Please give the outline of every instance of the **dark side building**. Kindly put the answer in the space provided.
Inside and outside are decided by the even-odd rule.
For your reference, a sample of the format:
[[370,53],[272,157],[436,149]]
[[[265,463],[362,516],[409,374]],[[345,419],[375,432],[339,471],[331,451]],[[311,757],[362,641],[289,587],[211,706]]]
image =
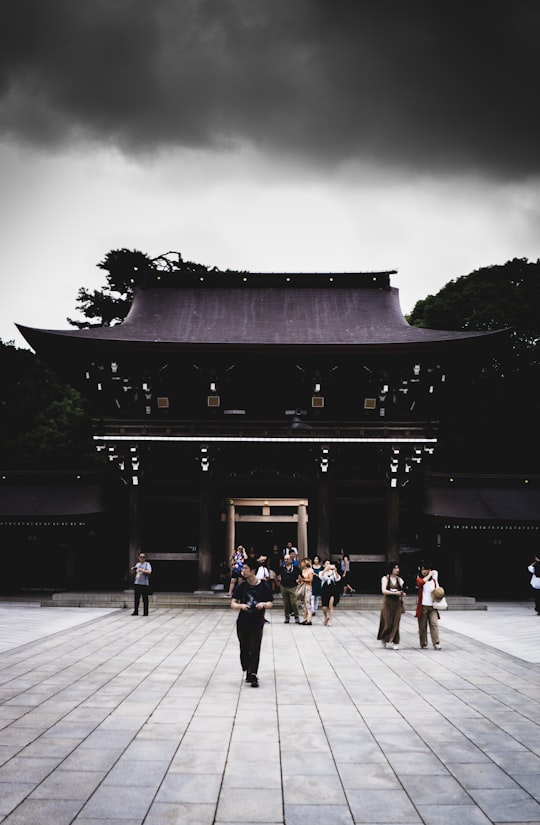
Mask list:
[[220,569],[237,543],[268,553],[291,540],[301,555],[349,553],[362,591],[375,588],[384,563],[399,558],[400,548],[419,545],[423,507],[424,473],[438,444],[439,422],[473,366],[484,361],[505,333],[449,332],[410,327],[400,309],[398,291],[390,285],[390,272],[350,273],[160,273],[135,290],[131,311],[120,325],[77,330],[19,329],[38,355],[92,400],[95,448],[105,455],[123,491],[123,539],[105,550],[126,571],[141,548],[148,554],[155,568],[154,585],[163,590],[207,589],[219,579]]

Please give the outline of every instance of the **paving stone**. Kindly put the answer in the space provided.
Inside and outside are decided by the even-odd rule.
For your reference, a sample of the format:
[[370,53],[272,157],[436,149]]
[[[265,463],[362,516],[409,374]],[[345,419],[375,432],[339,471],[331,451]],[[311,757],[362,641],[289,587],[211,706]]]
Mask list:
[[[148,813],[145,821],[145,825],[194,825],[214,825],[215,805],[203,804],[173,803],[155,802]],[[95,820],[94,822],[87,825],[95,825]]]
[[[400,652],[382,650],[376,639],[378,611],[338,611],[331,632],[316,623],[307,634],[277,621],[266,626],[262,650],[260,689],[254,692],[242,679],[232,611],[153,609],[147,628],[152,628],[141,642],[140,622],[130,621],[128,611],[110,611],[65,627],[49,636],[41,625],[56,611],[34,609],[35,638],[17,647],[16,640],[0,657],[0,823],[102,825],[227,825],[238,822],[240,799],[242,825],[320,825],[483,825],[539,822],[540,726],[533,711],[540,699],[538,664],[525,655],[531,638],[513,640],[513,656],[503,649],[495,605],[496,637],[486,641],[490,621],[482,621],[482,641],[473,638],[477,615],[460,617],[470,622],[467,634],[451,630],[451,618],[442,625],[443,651],[419,651],[416,622],[405,614]],[[517,625],[531,617],[520,604],[512,606]],[[515,627],[506,606],[502,607],[509,636]],[[319,786],[327,792],[321,797],[310,790]]]
[[281,794],[270,789],[254,789],[240,796],[237,789],[223,790],[219,798],[216,815],[216,822],[227,823],[237,823],[239,818],[239,811],[241,811],[242,823],[257,823],[282,822],[283,809]]
[[72,800],[44,799],[40,800],[27,798],[13,811],[3,821],[12,825],[44,825],[44,823],[54,823],[54,825],[70,825],[81,806],[80,801]]
[[59,769],[50,775],[42,782],[36,788],[30,795],[30,799],[80,800],[85,802],[105,777],[105,772],[93,771],[63,771]]
[[0,816],[6,816],[30,794],[34,788],[34,783],[18,782],[0,782]]
[[120,793],[117,787],[101,785],[89,799],[80,812],[85,818],[103,821],[113,818],[120,819],[138,819],[141,823],[153,800],[154,789],[146,787],[142,788],[134,787],[127,789],[124,793]]
[[470,789],[470,795],[490,819],[499,823],[516,822],[540,822],[540,803],[532,799],[528,793],[521,789],[508,789],[492,789],[486,790]]
[[172,803],[177,802],[195,804],[200,803],[216,805],[222,780],[221,774],[172,773],[167,775],[162,784],[156,797],[156,802],[163,802]]

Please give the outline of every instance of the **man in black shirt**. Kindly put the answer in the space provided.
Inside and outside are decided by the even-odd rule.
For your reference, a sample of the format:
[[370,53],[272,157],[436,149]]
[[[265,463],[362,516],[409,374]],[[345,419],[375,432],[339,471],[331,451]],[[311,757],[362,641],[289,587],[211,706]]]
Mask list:
[[248,557],[244,562],[242,570],[242,580],[235,588],[232,595],[231,608],[238,611],[237,626],[237,634],[240,646],[240,658],[242,669],[246,674],[246,680],[254,688],[259,686],[257,675],[260,655],[260,650],[265,620],[265,609],[272,609],[273,596],[270,585],[265,581],[259,581],[256,574],[259,564],[256,559]]
[[294,615],[295,623],[299,624],[299,613],[296,595],[297,578],[301,575],[298,566],[295,566],[289,554],[285,558],[280,570],[280,588],[283,600],[283,606],[285,618],[285,623],[289,623],[289,618],[292,613]]

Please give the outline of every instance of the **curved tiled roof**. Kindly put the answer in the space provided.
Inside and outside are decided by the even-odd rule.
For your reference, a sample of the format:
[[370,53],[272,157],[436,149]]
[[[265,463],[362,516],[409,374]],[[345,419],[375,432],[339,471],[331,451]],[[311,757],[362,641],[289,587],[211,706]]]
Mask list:
[[313,276],[293,276],[290,285],[271,286],[268,277],[255,284],[257,276],[249,275],[249,282],[241,286],[237,280],[230,286],[204,286],[191,284],[177,287],[159,286],[136,290],[128,316],[120,325],[79,330],[38,330],[20,326],[20,330],[32,346],[51,338],[87,342],[115,343],[123,345],[169,345],[182,348],[223,346],[242,347],[329,347],[376,350],[389,348],[412,349],[453,345],[478,339],[493,338],[498,332],[462,332],[421,329],[409,325],[402,314],[398,290],[388,286],[359,286],[354,276],[326,277],[324,283]]

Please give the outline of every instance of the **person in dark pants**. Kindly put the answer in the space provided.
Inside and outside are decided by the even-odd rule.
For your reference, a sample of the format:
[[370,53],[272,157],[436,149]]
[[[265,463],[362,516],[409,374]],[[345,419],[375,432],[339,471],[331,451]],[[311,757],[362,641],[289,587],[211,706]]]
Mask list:
[[259,564],[256,559],[248,557],[244,562],[242,570],[242,580],[235,588],[232,595],[231,608],[238,611],[237,626],[237,632],[240,648],[240,660],[242,669],[246,674],[246,682],[251,683],[251,687],[255,688],[259,687],[258,674],[259,658],[265,620],[265,609],[272,609],[273,595],[269,583],[265,581],[259,581],[256,574]]
[[540,617],[540,558],[534,555],[534,559],[528,567],[528,571],[532,574],[530,584],[533,589],[535,601],[535,611]]
[[289,623],[291,614],[294,614],[295,623],[299,624],[299,612],[296,594],[296,587],[298,583],[298,578],[300,574],[299,568],[293,564],[291,557],[287,554],[280,569],[279,583],[283,601],[283,606],[285,618],[285,623]]
[[141,597],[143,602],[143,615],[148,617],[149,607],[149,577],[152,572],[151,564],[147,561],[144,553],[139,553],[139,561],[130,569],[135,573],[134,588],[134,610],[132,615],[139,615],[139,605]]

